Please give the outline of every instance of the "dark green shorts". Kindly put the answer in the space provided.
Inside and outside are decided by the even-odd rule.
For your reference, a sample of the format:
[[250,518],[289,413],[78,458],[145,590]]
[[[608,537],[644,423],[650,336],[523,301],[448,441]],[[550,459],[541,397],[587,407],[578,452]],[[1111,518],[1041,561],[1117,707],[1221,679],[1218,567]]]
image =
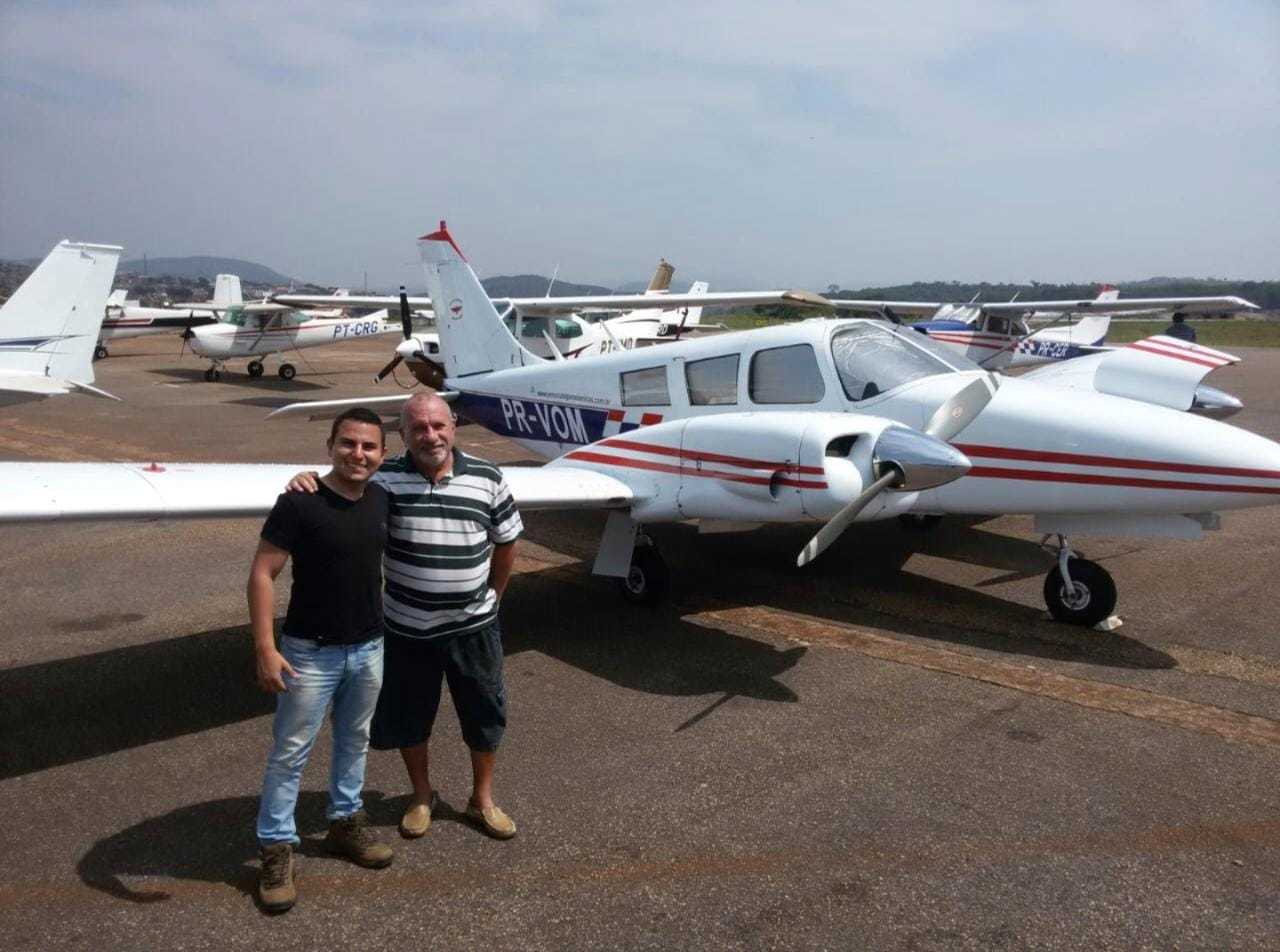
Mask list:
[[506,725],[506,697],[502,674],[503,656],[500,625],[496,619],[481,629],[452,636],[420,641],[387,632],[385,639],[383,684],[371,725],[371,746],[376,749],[394,749],[414,746],[430,738],[441,695],[443,682],[447,680],[465,742],[471,749],[482,753],[497,750]]

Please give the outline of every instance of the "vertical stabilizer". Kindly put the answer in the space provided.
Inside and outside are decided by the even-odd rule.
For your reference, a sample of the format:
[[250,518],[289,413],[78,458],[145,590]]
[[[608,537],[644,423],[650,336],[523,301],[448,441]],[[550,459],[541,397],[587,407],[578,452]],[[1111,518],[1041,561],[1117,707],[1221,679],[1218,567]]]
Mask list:
[[215,279],[215,283],[212,302],[216,306],[226,306],[243,303],[240,276],[228,274],[218,274]]
[[457,377],[537,363],[542,360],[520,345],[507,329],[484,288],[441,221],[439,230],[419,238],[419,248],[425,271],[428,291],[431,298],[446,376]]
[[664,259],[661,258],[645,294],[668,292],[675,269]]
[[0,309],[0,375],[5,376],[7,389],[26,390],[19,381],[24,377],[46,378],[44,385],[34,386],[39,392],[55,392],[49,384],[90,384],[94,378],[92,361],[122,247],[63,241],[58,244]]
[[[686,328],[700,325],[703,308],[700,306],[687,308],[680,325]],[[705,295],[709,289],[709,283],[704,281],[693,282],[689,289],[688,294],[693,295]]]
[[1101,302],[1106,302],[1115,301],[1119,299],[1120,290],[1113,285],[1105,284],[1100,289],[1100,291],[1095,300]]

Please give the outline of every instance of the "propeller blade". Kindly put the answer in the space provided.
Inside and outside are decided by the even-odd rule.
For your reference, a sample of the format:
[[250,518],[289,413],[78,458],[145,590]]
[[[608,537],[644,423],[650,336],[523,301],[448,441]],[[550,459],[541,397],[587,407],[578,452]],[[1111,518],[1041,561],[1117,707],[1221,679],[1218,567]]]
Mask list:
[[832,544],[880,492],[901,478],[901,474],[896,469],[892,469],[866,487],[863,492],[833,516],[806,545],[797,558],[797,567],[803,567],[816,558]]
[[968,426],[989,403],[999,385],[998,378],[993,374],[988,374],[983,377],[974,380],[944,402],[932,416],[924,429],[925,434],[947,443]]
[[[400,307],[400,316],[402,327],[403,335],[406,340],[412,336],[412,328],[411,313],[407,298],[406,289],[402,284],[399,291]],[[383,372],[382,377],[389,371],[389,369]]]
[[381,382],[387,376],[393,372],[403,360],[403,356],[397,353],[390,362],[387,363],[377,374],[374,379],[374,383]]

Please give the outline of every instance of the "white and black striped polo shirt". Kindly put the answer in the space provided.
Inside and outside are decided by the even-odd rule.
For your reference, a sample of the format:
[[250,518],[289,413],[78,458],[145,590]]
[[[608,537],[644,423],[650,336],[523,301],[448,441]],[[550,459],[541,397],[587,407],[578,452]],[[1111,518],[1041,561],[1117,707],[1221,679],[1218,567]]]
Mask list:
[[390,495],[390,515],[384,561],[384,618],[388,633],[419,639],[430,639],[478,629],[496,618],[497,598],[488,583],[492,545],[513,542],[524,528],[508,486],[498,467],[454,449],[453,473],[434,484],[419,473],[409,453],[386,460],[372,479]]

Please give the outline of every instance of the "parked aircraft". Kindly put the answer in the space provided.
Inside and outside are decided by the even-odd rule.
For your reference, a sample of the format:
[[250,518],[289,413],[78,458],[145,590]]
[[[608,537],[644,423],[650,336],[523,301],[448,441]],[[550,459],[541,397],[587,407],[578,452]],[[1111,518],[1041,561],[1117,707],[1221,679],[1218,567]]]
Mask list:
[[[259,377],[265,372],[263,357],[316,346],[365,338],[399,331],[399,324],[387,321],[387,312],[383,310],[356,318],[342,318],[340,308],[324,312],[299,310],[286,305],[266,301],[232,305],[223,309],[223,321],[192,329],[191,350],[211,363],[204,376],[208,382],[218,381],[228,360],[249,357],[247,368],[250,377]],[[276,371],[282,379],[291,380],[296,374],[296,366],[285,360]]]
[[217,309],[242,303],[241,281],[237,275],[218,274],[215,280],[214,292],[210,301],[187,304],[177,304],[159,308],[140,306],[138,302],[127,300],[127,290],[115,289],[108,298],[105,317],[94,354],[95,360],[110,356],[105,341],[179,331],[185,334],[190,328],[218,322]]
[[[839,311],[882,314],[896,320],[902,317],[926,317],[911,328],[960,353],[981,366],[990,369],[1031,366],[1080,357],[1104,349],[1112,314],[1146,315],[1160,313],[1210,314],[1255,310],[1257,305],[1236,296],[1120,299],[1118,289],[1107,284],[1094,300],[1081,300],[954,305],[935,302],[879,301],[833,299],[830,304]],[[1031,330],[1029,321],[1061,321],[1082,311],[1088,313],[1073,324]]]
[[[674,269],[662,259],[644,294],[493,299],[510,331],[531,355],[555,360],[579,358],[678,339],[685,331],[699,325],[703,307],[726,305],[758,306],[767,304],[824,305],[823,298],[801,291],[708,292],[707,282],[695,282],[685,294],[670,294],[668,287]],[[380,382],[403,361],[420,382],[436,388],[442,380],[438,336],[435,332],[411,332],[405,324],[404,337],[391,360],[374,378]],[[272,301],[293,306],[332,306],[410,308],[416,313],[431,313],[430,298],[406,296],[403,286],[398,297],[274,294]]]
[[[438,304],[442,358],[453,402],[469,418],[551,460],[543,467],[508,467],[503,471],[520,506],[530,509],[603,509],[609,513],[593,571],[618,578],[628,598],[647,601],[661,593],[667,570],[641,529],[646,524],[690,519],[816,523],[822,527],[797,558],[802,565],[819,555],[849,524],[907,514],[1032,514],[1037,532],[1057,537],[1058,558],[1043,587],[1047,605],[1060,620],[1089,625],[1109,616],[1116,602],[1115,583],[1105,569],[1074,554],[1067,537],[1082,534],[1194,537],[1216,522],[1215,511],[1280,503],[1280,444],[1224,423],[1186,412],[1204,375],[1236,357],[1164,337],[1032,371],[1019,378],[999,378],[909,330],[870,320],[816,320],[565,362],[539,360],[512,337],[443,223],[419,242],[431,298]],[[227,516],[265,513],[294,466],[43,464],[0,464],[0,479],[15,489],[0,500],[0,520]]]
[[92,359],[121,248],[116,246],[63,241],[54,248],[0,308],[0,404],[17,403],[75,390],[110,396],[92,385],[94,378]]

